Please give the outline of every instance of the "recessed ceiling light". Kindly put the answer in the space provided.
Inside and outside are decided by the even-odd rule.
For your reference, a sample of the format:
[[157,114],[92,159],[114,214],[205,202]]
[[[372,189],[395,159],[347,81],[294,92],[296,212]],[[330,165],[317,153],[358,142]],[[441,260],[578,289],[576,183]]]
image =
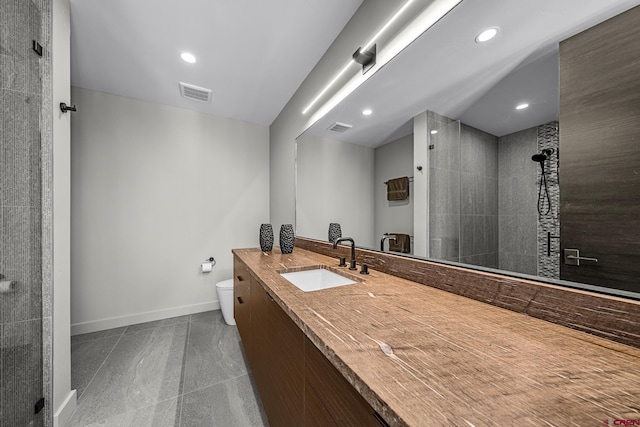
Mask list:
[[438,130],[432,130],[430,133],[433,135],[437,134],[438,132]]
[[525,103],[521,103],[523,104],[520,104],[516,106],[516,110],[521,110],[525,109],[529,107],[529,104]]
[[186,52],[182,52],[181,57],[185,62],[190,63],[195,63],[196,61],[196,57],[190,53]]
[[370,109],[366,109],[362,111],[362,114],[366,116],[368,116],[372,114],[372,110]]
[[499,31],[499,27],[492,27],[487,29],[486,29],[481,32],[477,35],[475,39],[476,43],[484,43],[492,39],[497,35]]

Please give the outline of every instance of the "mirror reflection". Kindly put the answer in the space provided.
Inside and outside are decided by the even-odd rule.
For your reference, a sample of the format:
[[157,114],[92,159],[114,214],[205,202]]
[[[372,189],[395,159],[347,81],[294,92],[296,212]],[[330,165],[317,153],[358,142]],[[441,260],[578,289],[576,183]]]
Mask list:
[[[357,246],[559,280],[563,256],[560,232],[560,141],[559,104],[559,42],[633,7],[635,2],[529,1],[488,0],[477,2],[466,0],[297,139],[296,234],[327,241],[329,223],[340,223],[343,236],[354,237]],[[496,28],[497,36],[483,44],[475,39],[484,28]],[[638,289],[623,286],[619,288],[638,293]]]

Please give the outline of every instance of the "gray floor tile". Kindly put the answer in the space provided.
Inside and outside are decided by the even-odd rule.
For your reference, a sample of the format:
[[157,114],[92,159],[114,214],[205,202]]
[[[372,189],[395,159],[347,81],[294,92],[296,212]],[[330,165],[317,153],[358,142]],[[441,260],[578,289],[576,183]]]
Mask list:
[[242,376],[184,395],[180,420],[180,427],[246,427],[269,426],[258,402],[257,392],[249,375]]
[[188,393],[247,373],[247,367],[242,354],[239,334],[236,326],[227,326],[219,312],[211,312],[211,314],[201,316],[191,322],[186,359],[184,383],[184,393]]
[[223,319],[221,310],[212,310],[214,311],[209,311],[190,315],[190,322],[214,322],[218,319]]
[[68,427],[91,426],[143,427],[218,426],[257,426],[268,425],[251,375],[246,374],[249,368],[240,344],[240,339],[236,327],[226,325],[219,310],[213,311],[77,336],[72,338],[72,381],[80,396],[77,408]]
[[147,322],[129,326],[124,333],[127,334],[160,327],[174,325],[189,322],[190,317],[189,315],[180,316],[156,321]]
[[85,427],[179,427],[179,412],[182,397],[178,397],[136,410],[132,411],[90,424]]
[[115,328],[96,332],[78,335],[71,336],[71,343],[83,342],[98,339],[106,338],[115,336],[119,337],[127,329],[126,325],[125,327]]
[[114,348],[120,337],[118,334],[113,336],[107,336],[106,338],[83,341],[72,341],[71,346],[71,363],[72,367],[71,374],[71,388],[76,389],[78,398],[80,398],[94,376],[109,354]]
[[123,335],[118,343],[87,388],[68,426],[82,426],[117,416],[133,410],[140,409],[179,396],[183,366],[183,360],[189,324],[184,322],[175,325],[155,328]]

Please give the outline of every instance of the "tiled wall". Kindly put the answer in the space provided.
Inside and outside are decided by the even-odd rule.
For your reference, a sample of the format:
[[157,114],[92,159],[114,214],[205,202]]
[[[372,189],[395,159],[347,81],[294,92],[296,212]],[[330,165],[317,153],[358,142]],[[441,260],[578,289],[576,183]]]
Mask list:
[[494,268],[498,267],[498,152],[496,137],[469,126],[432,112],[427,112],[427,116],[429,143],[432,147],[429,152],[430,173],[429,178],[430,199],[429,208],[430,223],[429,246],[431,258]]
[[[427,112],[429,139],[430,185],[429,222],[430,258],[500,269],[520,273],[555,278],[559,277],[558,238],[552,239],[552,256],[547,256],[546,246],[547,230],[554,236],[559,236],[558,208],[559,204],[558,161],[558,123],[552,122],[498,138],[482,131],[432,112]],[[530,158],[548,147],[555,151],[545,164],[551,201],[550,214],[539,215],[537,209],[538,186],[541,178],[540,164]]]
[[[499,138],[499,180],[500,184],[499,197],[499,268],[503,270],[558,279],[559,275],[559,238],[551,238],[551,255],[547,257],[547,230],[554,236],[559,236],[559,219],[558,215],[559,199],[558,164],[558,122],[552,122],[508,135]],[[551,211],[546,215],[547,201],[541,205],[542,215],[538,213],[537,205],[541,171],[539,164],[531,159],[533,155],[549,148],[554,149],[553,153],[545,163],[548,187],[551,200]]]
[[432,258],[450,261],[459,261],[460,251],[460,122],[428,111],[427,116],[427,134],[429,143],[432,147],[429,151],[429,255]]
[[531,156],[538,152],[537,141],[537,131],[535,127],[498,138],[499,178],[500,183],[499,198],[499,269],[533,275],[537,275],[537,217],[536,198],[537,192],[536,175],[539,165],[531,160]]
[[461,128],[461,236],[460,262],[467,264],[496,268],[498,267],[498,142],[495,136],[463,124]]
[[[539,153],[544,149],[554,149],[553,153],[545,164],[549,194],[551,201],[550,213],[539,216],[537,231],[538,252],[537,263],[537,272],[538,276],[560,279],[560,250],[559,193],[558,163],[559,149],[559,127],[557,121],[537,127],[537,149]],[[549,256],[547,249],[547,232],[551,233]],[[537,167],[537,180],[538,184],[541,177],[541,169]]]
[[[0,162],[0,273],[8,280],[17,281],[16,289],[0,292],[0,319],[1,399],[0,426],[40,426],[50,424],[49,408],[34,416],[34,405],[50,388],[50,368],[43,385],[43,320],[47,314],[50,323],[50,310],[43,314],[43,277],[42,160],[41,141],[47,141],[46,125],[50,120],[50,112],[42,107],[48,99],[43,88],[43,80],[48,82],[49,65],[48,38],[50,27],[50,3],[45,0],[3,0],[0,4],[0,106],[1,113]],[[41,58],[32,49],[32,40],[37,40],[43,47],[46,56]],[[51,338],[49,334],[44,341],[46,348],[50,348]],[[50,303],[48,290],[45,295]]]

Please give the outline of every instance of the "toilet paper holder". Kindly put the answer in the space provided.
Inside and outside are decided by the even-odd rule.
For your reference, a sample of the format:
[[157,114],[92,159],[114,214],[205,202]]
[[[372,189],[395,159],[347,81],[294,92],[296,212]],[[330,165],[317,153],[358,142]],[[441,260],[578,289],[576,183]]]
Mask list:
[[201,264],[201,269],[203,273],[207,273],[211,272],[213,268],[216,264],[215,258],[214,257],[210,257],[207,259],[205,259],[204,263]]

